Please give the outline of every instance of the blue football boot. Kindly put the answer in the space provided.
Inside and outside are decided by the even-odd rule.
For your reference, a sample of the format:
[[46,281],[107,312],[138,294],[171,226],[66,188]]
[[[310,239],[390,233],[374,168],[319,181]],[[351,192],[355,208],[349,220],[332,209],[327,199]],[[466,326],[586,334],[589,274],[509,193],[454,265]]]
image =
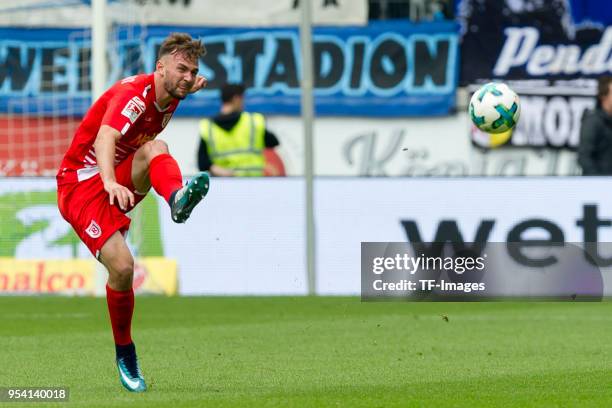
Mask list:
[[170,198],[170,203],[172,220],[177,223],[184,223],[189,217],[194,207],[205,197],[208,192],[210,183],[210,179],[207,172],[201,172],[187,183],[184,187],[174,192]]
[[143,377],[138,363],[138,359],[135,352],[122,357],[117,357],[116,362],[118,369],[121,384],[129,391],[134,392],[143,392],[147,390],[147,386]]

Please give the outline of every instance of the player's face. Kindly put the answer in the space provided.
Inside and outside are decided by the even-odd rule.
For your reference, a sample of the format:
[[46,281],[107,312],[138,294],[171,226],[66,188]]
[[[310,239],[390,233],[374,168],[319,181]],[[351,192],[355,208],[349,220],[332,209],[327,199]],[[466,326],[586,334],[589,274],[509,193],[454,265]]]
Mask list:
[[189,94],[189,90],[194,86],[198,72],[198,65],[197,61],[192,60],[179,53],[164,56],[162,62],[163,78],[164,88],[168,94],[174,98],[181,100],[185,98]]

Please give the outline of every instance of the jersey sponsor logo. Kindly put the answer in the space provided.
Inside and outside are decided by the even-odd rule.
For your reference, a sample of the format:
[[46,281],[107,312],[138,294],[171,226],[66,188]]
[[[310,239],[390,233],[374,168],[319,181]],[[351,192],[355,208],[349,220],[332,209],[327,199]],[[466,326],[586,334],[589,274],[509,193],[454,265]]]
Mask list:
[[162,128],[166,128],[165,127],[171,118],[172,117],[172,113],[168,113],[163,116],[162,123]]
[[145,102],[137,96],[134,96],[132,99],[140,108],[141,109],[144,111],[146,108]]
[[130,76],[125,78],[122,80],[121,79],[121,84],[123,84],[130,83],[135,81],[137,76],[135,74],[134,76]]
[[93,220],[91,220],[90,224],[85,231],[91,238],[99,238],[101,235],[102,231],[99,225]]
[[123,109],[121,114],[129,119],[131,123],[134,123],[138,118],[145,110],[145,104],[138,96],[134,96],[133,98],[129,100]]

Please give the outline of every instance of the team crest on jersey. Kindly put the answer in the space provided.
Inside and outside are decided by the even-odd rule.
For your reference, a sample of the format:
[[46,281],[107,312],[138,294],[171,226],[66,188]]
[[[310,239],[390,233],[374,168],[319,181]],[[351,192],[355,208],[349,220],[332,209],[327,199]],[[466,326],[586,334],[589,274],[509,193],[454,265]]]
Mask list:
[[89,225],[85,231],[91,238],[99,238],[101,235],[102,231],[98,224],[93,220],[92,220]]
[[121,114],[129,119],[132,125],[138,118],[145,110],[146,105],[138,96],[134,96],[133,98],[129,100],[123,109]]
[[165,127],[171,118],[172,117],[172,113],[168,113],[164,115],[162,121],[162,128],[166,128]]

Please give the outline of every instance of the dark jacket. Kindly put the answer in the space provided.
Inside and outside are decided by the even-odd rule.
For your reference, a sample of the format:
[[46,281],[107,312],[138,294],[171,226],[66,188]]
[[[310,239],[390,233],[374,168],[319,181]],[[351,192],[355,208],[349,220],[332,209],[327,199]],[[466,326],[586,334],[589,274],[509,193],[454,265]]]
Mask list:
[[612,175],[612,116],[607,113],[600,108],[593,111],[586,112],[582,121],[580,133],[580,141],[578,153],[578,162],[583,171],[583,175]]
[[[241,112],[233,112],[226,114],[219,114],[213,118],[213,122],[225,130],[230,131],[236,124],[240,118]],[[201,171],[208,171],[212,165],[212,161],[208,153],[207,143],[200,137],[200,143],[198,151],[198,166]],[[266,128],[264,136],[264,144],[267,148],[279,146],[279,142],[276,136]]]

